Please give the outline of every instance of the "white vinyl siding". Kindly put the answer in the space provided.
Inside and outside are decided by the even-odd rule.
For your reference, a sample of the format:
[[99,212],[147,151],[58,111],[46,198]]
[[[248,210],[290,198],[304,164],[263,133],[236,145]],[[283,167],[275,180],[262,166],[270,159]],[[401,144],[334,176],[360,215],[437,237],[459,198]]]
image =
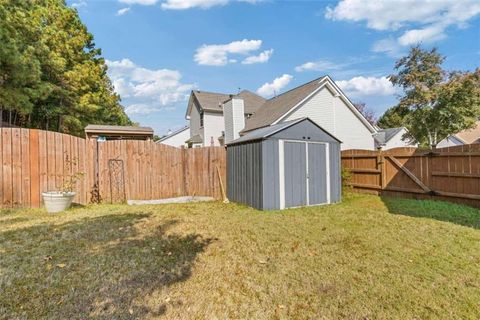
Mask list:
[[245,126],[244,102],[242,99],[238,99],[234,98],[224,104],[223,109],[224,122],[225,130],[225,143],[227,144],[236,139],[240,137],[239,133]]
[[190,129],[188,128],[184,130],[161,141],[159,143],[168,145],[176,147],[180,147],[185,146],[185,141],[189,139],[191,137],[190,134]]
[[193,104],[190,114],[190,137],[197,136],[195,135],[199,135],[203,138],[203,127],[200,126],[200,115],[198,110]]
[[213,113],[205,112],[204,115],[204,145],[206,147],[211,146],[211,142],[213,137],[214,146],[220,146],[220,143],[218,139],[222,134],[222,131],[224,131],[224,121],[222,113]]
[[371,132],[353,112],[340,97],[336,97],[328,88],[325,87],[316,93],[283,121],[293,120],[298,118],[307,117],[342,141],[341,150],[352,149],[363,149],[374,150],[374,140]]

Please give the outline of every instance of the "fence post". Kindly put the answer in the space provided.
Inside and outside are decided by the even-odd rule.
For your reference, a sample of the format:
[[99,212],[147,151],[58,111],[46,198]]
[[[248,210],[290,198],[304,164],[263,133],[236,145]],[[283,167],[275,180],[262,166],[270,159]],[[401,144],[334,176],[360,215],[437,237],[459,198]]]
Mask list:
[[[101,202],[99,180],[99,147],[98,142],[95,138],[94,143],[94,150],[92,150],[93,158],[93,187],[91,191],[91,197],[90,202],[93,203],[99,203]],[[87,137],[87,141],[88,141],[92,138]],[[89,145],[91,146],[90,142]]]
[[380,162],[380,174],[381,182],[380,180],[381,187],[381,191],[383,191],[386,187],[386,166],[385,162],[386,160],[382,150],[379,151],[380,155],[379,154]]
[[187,160],[187,156],[186,152],[188,151],[186,149],[183,145],[181,148],[182,169],[182,192],[184,196],[187,195],[187,166],[186,162]]

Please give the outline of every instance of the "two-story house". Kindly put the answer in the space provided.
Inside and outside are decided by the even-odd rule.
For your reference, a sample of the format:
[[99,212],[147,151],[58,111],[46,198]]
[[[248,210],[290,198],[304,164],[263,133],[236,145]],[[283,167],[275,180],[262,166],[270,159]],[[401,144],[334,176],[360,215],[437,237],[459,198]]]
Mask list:
[[198,91],[192,91],[190,96],[186,113],[186,119],[189,120],[190,137],[186,142],[189,147],[214,146],[220,146],[228,143],[249,131],[287,121],[305,117],[309,118],[337,138],[342,141],[342,149],[375,149],[375,142],[374,135],[377,131],[354,106],[348,98],[328,75],[304,84],[272,98],[267,100],[251,92],[245,90],[235,95]]

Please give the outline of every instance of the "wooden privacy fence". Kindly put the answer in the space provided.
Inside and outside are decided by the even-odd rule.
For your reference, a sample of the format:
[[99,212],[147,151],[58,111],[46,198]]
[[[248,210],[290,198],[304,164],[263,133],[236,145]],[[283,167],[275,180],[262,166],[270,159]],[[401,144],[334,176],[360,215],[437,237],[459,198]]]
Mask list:
[[437,199],[457,202],[480,207],[480,144],[474,144],[430,150],[425,150],[413,148],[397,148],[385,151],[351,150],[342,151],[342,168],[348,169],[353,174],[350,183],[354,188],[364,192],[394,196],[409,197],[427,199]]
[[76,183],[75,190],[77,194],[74,201],[81,204],[99,201],[110,203],[123,202],[128,199],[158,199],[186,195],[203,195],[221,198],[219,174],[225,185],[226,167],[225,148],[215,147],[188,149],[180,149],[148,141],[128,140],[115,140],[103,142],[88,140],[60,133],[31,129],[9,128],[0,128],[0,207],[38,207],[42,205],[41,192],[57,190],[62,186],[64,178],[68,175],[80,172],[84,173],[83,178]]

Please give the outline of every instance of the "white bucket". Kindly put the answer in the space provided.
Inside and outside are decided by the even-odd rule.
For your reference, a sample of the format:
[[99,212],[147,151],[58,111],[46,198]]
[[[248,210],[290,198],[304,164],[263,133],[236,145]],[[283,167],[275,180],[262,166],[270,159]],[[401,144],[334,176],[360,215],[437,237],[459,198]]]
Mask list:
[[74,192],[67,192],[51,191],[49,192],[42,192],[42,195],[47,212],[51,213],[55,213],[63,211],[67,209],[71,206],[73,199],[76,193]]

